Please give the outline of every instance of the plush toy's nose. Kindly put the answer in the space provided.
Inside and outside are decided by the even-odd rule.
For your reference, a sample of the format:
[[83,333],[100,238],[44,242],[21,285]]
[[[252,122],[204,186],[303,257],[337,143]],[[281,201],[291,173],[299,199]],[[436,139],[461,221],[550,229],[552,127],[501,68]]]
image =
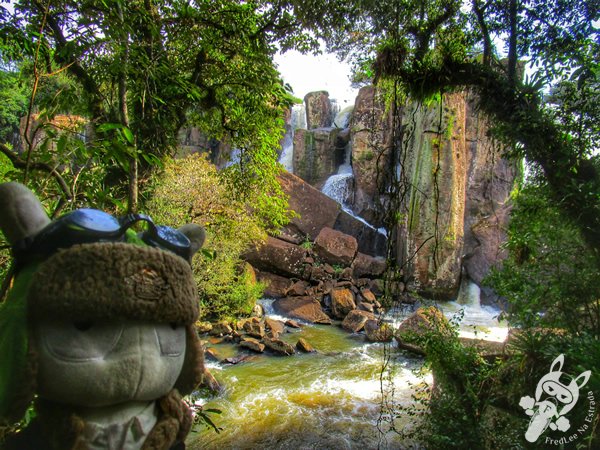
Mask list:
[[135,400],[154,400],[168,393],[173,387],[181,371],[184,359],[186,342],[185,330],[183,326],[142,322],[110,322],[104,323],[55,321],[41,324],[37,327],[35,335],[39,356],[39,373],[38,377],[39,395],[43,398],[56,402],[88,407],[97,407]]

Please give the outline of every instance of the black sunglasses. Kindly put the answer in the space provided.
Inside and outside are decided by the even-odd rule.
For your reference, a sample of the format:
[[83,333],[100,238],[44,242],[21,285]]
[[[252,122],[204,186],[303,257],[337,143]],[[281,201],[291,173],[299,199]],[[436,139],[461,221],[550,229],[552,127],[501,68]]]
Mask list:
[[121,218],[117,218],[103,211],[83,208],[67,213],[49,224],[33,237],[23,239],[14,244],[12,248],[17,267],[21,267],[31,261],[49,256],[60,249],[68,248],[74,245],[101,242],[115,242],[124,241],[126,231],[136,223],[142,221],[147,223],[148,227],[140,236],[143,242],[151,246],[169,250],[190,262],[191,250],[191,242],[181,231],[165,226],[155,225],[149,216],[142,214],[129,214]]

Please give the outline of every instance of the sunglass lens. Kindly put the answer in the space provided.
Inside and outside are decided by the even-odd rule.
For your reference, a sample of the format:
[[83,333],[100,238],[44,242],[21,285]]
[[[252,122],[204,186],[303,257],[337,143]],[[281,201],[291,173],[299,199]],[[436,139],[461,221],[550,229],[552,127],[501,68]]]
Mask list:
[[68,218],[68,224],[70,228],[76,228],[94,233],[114,233],[120,229],[120,225],[118,220],[109,214],[99,210],[83,208],[73,211]]

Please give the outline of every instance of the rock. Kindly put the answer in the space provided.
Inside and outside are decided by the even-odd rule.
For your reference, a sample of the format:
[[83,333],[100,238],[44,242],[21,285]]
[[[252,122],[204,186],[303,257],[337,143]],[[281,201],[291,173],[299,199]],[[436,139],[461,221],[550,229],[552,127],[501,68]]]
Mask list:
[[459,339],[462,344],[466,347],[472,347],[476,349],[484,358],[491,358],[500,357],[505,354],[505,343],[501,342],[470,338],[460,337]]
[[273,273],[278,275],[292,277],[301,277],[303,273],[304,265],[305,250],[301,247],[272,237],[268,237],[266,243],[258,248],[253,249],[244,255],[244,259],[260,270]]
[[432,306],[430,307],[420,307],[414,313],[401,323],[396,331],[395,336],[399,346],[417,354],[423,355],[424,351],[418,345],[414,343],[415,338],[426,334],[426,333],[435,331],[449,336],[452,334],[452,329],[448,321],[440,310]]
[[285,295],[286,296],[304,296],[306,295],[306,291],[310,284],[304,281],[296,281],[286,290]]
[[256,338],[261,339],[264,337],[265,333],[264,327],[261,323],[251,322],[253,321],[248,321],[244,323],[243,328],[244,332],[248,334],[248,335]]
[[285,292],[288,287],[290,282],[289,278],[278,275],[269,272],[257,271],[257,279],[261,282],[266,283],[266,288],[264,292],[264,297],[277,298],[285,297]]
[[291,319],[287,319],[285,323],[286,326],[297,329],[301,328],[301,325],[296,321]]
[[292,355],[295,353],[294,347],[287,343],[281,340],[277,339],[270,339],[266,337],[263,339],[263,343],[270,349],[274,352],[283,355],[287,356]]
[[251,317],[253,317],[262,318],[264,315],[264,309],[262,305],[257,303],[257,304],[254,305],[251,313]]
[[310,276],[310,280],[316,282],[323,282],[331,279],[331,275],[328,274],[323,265],[313,265],[315,266],[311,266]]
[[242,347],[247,348],[255,352],[261,353],[263,352],[265,348],[265,344],[262,343],[256,339],[249,337],[243,337],[239,345]]
[[306,353],[311,353],[316,351],[311,344],[307,342],[304,338],[299,338],[297,342],[296,347],[299,351]]
[[367,320],[376,318],[372,313],[360,310],[352,310],[347,314],[342,323],[342,327],[347,331],[355,333],[362,330]]
[[218,362],[221,358],[217,350],[211,347],[209,347],[205,349],[205,355],[206,359],[211,360]]
[[360,296],[365,302],[372,304],[374,304],[377,300],[375,296],[371,290],[367,288],[361,289]]
[[265,327],[272,332],[272,336],[276,337],[284,332],[285,326],[283,322],[270,318],[266,318],[265,321]]
[[340,232],[324,226],[315,240],[313,252],[325,262],[334,265],[350,266],[357,252],[358,246],[356,239],[352,236]]
[[225,363],[234,365],[251,360],[255,359],[256,358],[250,355],[238,355],[238,356],[227,358],[222,361],[222,363]]
[[385,99],[378,94],[375,86],[365,86],[359,90],[351,120],[352,148],[352,163],[355,180],[355,195],[352,207],[353,211],[370,222],[379,215],[375,203],[375,199],[379,194],[378,181],[382,174],[389,173],[389,168],[391,164],[389,152],[390,145],[385,144],[390,141],[390,136],[393,126],[390,122],[390,109],[385,107]]
[[283,172],[279,177],[280,184],[284,193],[289,196],[289,208],[299,214],[293,218],[285,228],[289,233],[298,233],[302,235],[307,236],[312,240],[316,238],[320,231],[324,227],[333,227],[336,222],[337,217],[341,208],[338,203],[298,177],[288,172]]
[[367,311],[373,313],[374,311],[374,305],[369,303],[363,302],[359,302],[357,305],[358,309],[365,311]]
[[221,392],[222,388],[220,384],[205,366],[202,375],[202,380],[201,385],[209,389],[212,393],[216,393]]
[[379,295],[383,295],[384,291],[384,280],[382,279],[372,279],[374,280],[370,280],[369,285],[368,285],[370,290],[377,296]]
[[335,229],[346,234],[354,236],[357,240],[358,244],[358,250],[365,254],[376,256],[383,256],[386,254],[387,242],[387,235],[380,230],[356,218],[345,211],[341,210],[333,227]]
[[357,308],[354,299],[354,295],[350,289],[344,288],[337,288],[332,290],[331,294],[332,312],[335,317],[340,319],[344,319],[349,312]]
[[203,334],[208,333],[212,330],[213,326],[210,322],[201,322],[199,321],[195,323],[195,325],[196,329],[199,334]]
[[351,267],[348,267],[344,268],[339,277],[340,280],[351,280],[353,276],[353,271]]
[[318,129],[306,130],[300,129],[295,132],[294,139],[293,168],[293,173],[308,183],[320,189],[329,177],[337,172],[339,166],[343,163],[345,150],[344,145],[338,146],[339,143],[338,136],[340,130],[336,128],[316,128]]
[[210,335],[217,336],[222,336],[231,334],[233,330],[227,321],[221,321],[214,324],[213,324],[212,328],[210,332]]
[[316,92],[311,92],[305,95],[304,100],[307,122],[307,128],[310,129],[326,127],[331,127],[334,119],[334,115],[328,91],[314,91]]
[[353,276],[355,278],[377,278],[382,276],[386,269],[386,260],[382,257],[375,257],[359,252],[358,251],[352,264]]
[[304,296],[306,297],[288,297],[276,300],[273,304],[273,308],[281,314],[297,319],[313,323],[330,324],[331,320],[322,310],[320,302],[314,297]]
[[373,342],[387,342],[391,341],[394,335],[393,329],[389,324],[385,323],[380,323],[380,321],[376,319],[369,319],[364,325],[364,330],[368,341]]

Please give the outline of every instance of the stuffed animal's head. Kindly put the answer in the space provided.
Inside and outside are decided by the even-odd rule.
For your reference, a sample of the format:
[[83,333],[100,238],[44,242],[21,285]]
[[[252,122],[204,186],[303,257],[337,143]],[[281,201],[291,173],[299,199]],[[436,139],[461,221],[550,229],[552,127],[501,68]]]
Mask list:
[[[190,266],[191,256],[203,245],[204,233],[200,226],[187,225],[178,230],[155,225],[147,215],[131,215],[118,219],[100,211],[87,209],[77,210],[51,222],[33,193],[17,182],[0,185],[0,227],[14,249],[16,274],[8,298],[0,307],[0,418],[10,421],[19,420],[35,394],[47,401],[83,408],[103,407],[133,401],[157,400],[175,387],[185,396],[200,382],[203,369],[202,350],[193,325],[198,315],[198,298]],[[130,227],[139,220],[147,223],[147,231],[137,236]]]

